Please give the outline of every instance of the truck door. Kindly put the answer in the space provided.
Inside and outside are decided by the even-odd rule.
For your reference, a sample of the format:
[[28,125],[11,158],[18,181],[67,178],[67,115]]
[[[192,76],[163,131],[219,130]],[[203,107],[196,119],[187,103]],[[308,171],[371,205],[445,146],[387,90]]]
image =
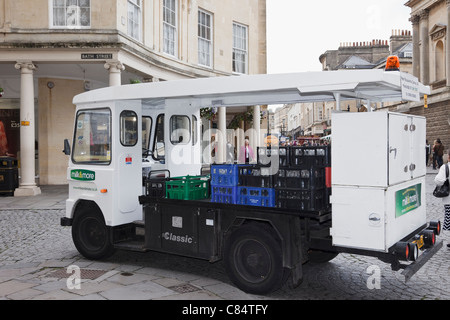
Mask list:
[[426,160],[425,162],[426,152],[425,147],[426,141],[426,119],[418,117],[411,117],[411,125],[410,127],[412,143],[411,154],[411,165],[410,170],[411,174],[411,178],[415,178],[427,175],[426,174]]
[[403,115],[389,114],[389,131],[388,135],[389,139],[389,185],[397,184],[411,179],[410,167],[411,161],[411,136],[410,132],[411,118]]
[[126,223],[135,220],[141,219],[142,213],[138,200],[138,198],[142,191],[141,185],[142,177],[142,128],[141,101],[118,101],[116,107],[118,123],[118,135],[114,136],[117,140],[113,145],[117,148],[115,151],[117,161],[114,165],[116,169],[116,186],[119,210],[122,215],[130,216],[129,218],[117,217],[119,221]]
[[172,177],[191,175],[199,175],[201,167],[200,148],[200,143],[198,136],[199,123],[197,120],[199,117],[199,111],[193,111],[189,106],[188,102],[173,100],[166,100],[166,110],[164,119],[165,133],[165,161]]
[[422,176],[426,175],[425,156],[426,124],[426,120],[418,117],[400,115],[396,114],[389,114],[389,184],[392,185],[410,180]]

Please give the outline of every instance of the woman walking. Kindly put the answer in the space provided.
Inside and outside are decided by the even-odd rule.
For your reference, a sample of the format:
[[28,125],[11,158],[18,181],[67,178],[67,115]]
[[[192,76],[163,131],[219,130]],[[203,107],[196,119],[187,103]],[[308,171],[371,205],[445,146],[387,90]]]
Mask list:
[[[448,162],[447,164],[441,166],[437,175],[435,178],[435,182],[437,186],[442,186],[449,177],[449,172],[450,170]],[[445,213],[443,230],[445,230],[450,231],[450,196],[448,196],[441,199],[444,205],[444,215]],[[449,148],[447,155],[449,160],[450,160],[450,150]],[[446,247],[450,247],[450,243],[446,245],[448,246]]]

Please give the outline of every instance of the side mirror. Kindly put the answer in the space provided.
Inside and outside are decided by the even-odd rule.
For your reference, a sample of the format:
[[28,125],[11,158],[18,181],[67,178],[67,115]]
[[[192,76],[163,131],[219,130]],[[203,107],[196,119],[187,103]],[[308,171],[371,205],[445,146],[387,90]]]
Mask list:
[[66,139],[64,141],[64,148],[63,152],[65,155],[69,155],[71,154],[71,150],[69,141],[70,140]]

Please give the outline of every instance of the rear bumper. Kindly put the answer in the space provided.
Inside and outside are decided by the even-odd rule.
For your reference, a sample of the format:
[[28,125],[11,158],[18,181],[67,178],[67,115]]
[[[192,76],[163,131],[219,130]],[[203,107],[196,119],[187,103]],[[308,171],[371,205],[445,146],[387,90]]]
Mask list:
[[444,241],[440,240],[433,246],[427,249],[419,256],[417,260],[410,264],[405,267],[402,273],[405,277],[405,282],[407,282],[427,261],[443,247],[443,242]]

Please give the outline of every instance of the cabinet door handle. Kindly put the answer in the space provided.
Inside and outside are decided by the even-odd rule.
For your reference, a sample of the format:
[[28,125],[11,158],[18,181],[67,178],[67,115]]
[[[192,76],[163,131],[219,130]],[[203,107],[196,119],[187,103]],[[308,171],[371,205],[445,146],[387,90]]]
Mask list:
[[397,152],[397,148],[390,147],[389,153],[395,152],[394,157],[395,160],[396,158]]

